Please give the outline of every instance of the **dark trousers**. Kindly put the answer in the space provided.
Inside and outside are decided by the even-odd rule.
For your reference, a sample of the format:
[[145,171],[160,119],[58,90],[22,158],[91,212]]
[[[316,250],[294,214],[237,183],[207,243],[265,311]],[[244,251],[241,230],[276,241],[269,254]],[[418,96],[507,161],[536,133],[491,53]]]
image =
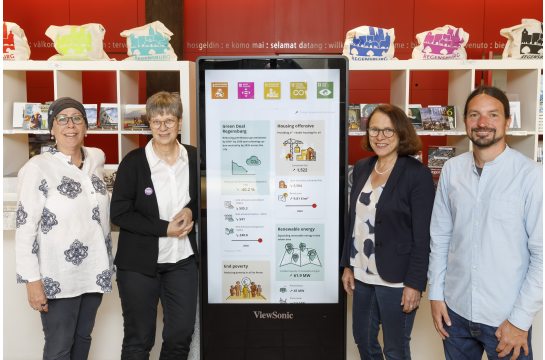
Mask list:
[[378,340],[379,325],[382,324],[384,347],[384,355],[387,360],[410,360],[410,337],[417,309],[407,314],[402,311],[401,301],[404,288],[394,288],[376,285],[370,285],[356,280],[353,298],[353,334],[362,360],[384,360],[383,353]]
[[[443,341],[446,360],[481,360],[484,350],[486,352],[488,359],[492,360],[499,359],[496,349],[499,343],[495,335],[498,328],[478,323],[472,322],[462,317],[447,307],[449,317],[451,321],[451,326],[447,326],[443,320],[443,326],[450,336]],[[517,360],[533,360],[533,355],[531,341],[532,328],[530,327],[528,334],[528,340],[529,356],[524,355],[524,350],[520,347],[520,353]],[[513,350],[503,360],[509,359],[513,354]]]
[[94,327],[97,311],[101,303],[103,295],[102,293],[88,293],[72,298],[52,299],[48,300],[48,312],[40,312],[45,339],[43,358],[45,360],[87,360],[91,344],[91,334]]
[[116,278],[122,307],[124,322],[124,335],[121,359],[140,360],[149,359],[149,354],[155,343],[157,312],[158,301],[161,300],[164,316],[163,342],[160,355],[160,360],[180,359],[187,359],[194,327],[196,314],[198,281],[197,277],[198,271],[194,256],[192,256],[173,264],[158,264],[155,276],[149,276],[133,271],[118,269]]

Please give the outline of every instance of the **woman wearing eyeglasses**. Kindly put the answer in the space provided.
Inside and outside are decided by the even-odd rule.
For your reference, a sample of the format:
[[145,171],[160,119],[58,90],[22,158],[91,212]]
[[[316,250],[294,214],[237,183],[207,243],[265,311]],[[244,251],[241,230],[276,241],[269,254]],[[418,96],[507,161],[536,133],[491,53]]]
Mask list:
[[[362,359],[402,359],[410,359],[410,336],[422,291],[426,290],[428,262],[430,247],[430,222],[435,193],[432,175],[428,167],[412,157],[423,147],[408,117],[400,108],[392,105],[380,105],[372,112],[367,123],[363,145],[366,150],[376,152],[375,156],[359,160],[354,166],[353,175],[354,180],[350,201],[350,216],[340,265],[345,268],[342,280],[346,292],[353,297],[353,334]],[[382,323],[384,352],[378,341],[379,327]]]
[[103,294],[112,291],[111,277],[114,273],[109,216],[109,198],[103,181],[105,154],[99,149],[82,146],[88,123],[83,105],[72,98],[64,97],[53,102],[49,108],[48,125],[51,135],[56,138],[56,146],[45,153],[35,156],[18,172],[18,205],[16,225],[16,250],[17,282],[26,284],[29,303],[32,309],[40,312],[45,338],[43,359],[87,359],[91,343],[91,336],[97,311],[101,303]]
[[155,341],[158,300],[162,304],[164,315],[163,341],[160,359],[187,359],[196,316],[197,296],[197,263],[198,255],[193,225],[198,216],[197,191],[197,151],[195,147],[180,144],[176,139],[182,124],[182,104],[179,94],[162,91],[150,97],[146,104],[146,111],[153,137],[146,146],[132,151],[124,157],[119,166],[113,192],[111,211],[112,222],[121,228],[115,262],[118,269],[117,281],[124,319],[124,334],[121,359],[147,359]]

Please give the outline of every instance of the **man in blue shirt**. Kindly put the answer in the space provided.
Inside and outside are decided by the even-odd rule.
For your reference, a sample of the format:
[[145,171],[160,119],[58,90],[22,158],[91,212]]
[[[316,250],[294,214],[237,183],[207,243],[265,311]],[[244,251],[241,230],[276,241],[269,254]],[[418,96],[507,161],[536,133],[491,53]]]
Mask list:
[[446,162],[440,178],[431,219],[431,248],[428,274],[432,316],[437,331],[443,340],[446,360],[472,359],[480,360],[485,350],[489,359],[503,358],[510,355],[510,359],[532,359],[531,338],[531,327],[533,319],[542,308],[543,296],[543,179],[542,166],[507,146],[505,136],[511,122],[508,99],[498,88],[482,86],[474,91],[467,100],[464,111],[464,120],[468,136],[473,144],[473,152],[467,152]]

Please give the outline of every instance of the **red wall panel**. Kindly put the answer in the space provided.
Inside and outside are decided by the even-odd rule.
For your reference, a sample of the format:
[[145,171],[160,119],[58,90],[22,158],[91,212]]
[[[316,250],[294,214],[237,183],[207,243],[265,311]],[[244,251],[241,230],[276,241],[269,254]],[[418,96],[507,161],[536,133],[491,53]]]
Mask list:
[[343,22],[344,8],[341,3],[335,1],[323,0],[275,0],[274,25],[274,41],[284,43],[295,43],[297,47],[294,49],[282,49],[275,52],[279,53],[337,53],[342,52],[340,45],[344,40]]
[[522,19],[536,19],[543,22],[543,0],[525,0],[519,3],[515,3],[511,1],[503,0],[485,0],[484,25],[484,31],[483,38],[489,47],[493,48],[494,53],[502,53],[504,49],[500,46],[505,44],[508,39],[500,35],[500,29],[507,28],[520,24]]
[[[186,57],[188,53],[198,53],[197,57],[206,55],[206,48],[199,46],[207,42],[207,2],[200,0],[184,0],[184,59],[190,60]],[[191,57],[197,58],[193,54]]]
[[106,134],[102,135],[94,134],[88,134],[84,139],[84,145],[88,147],[94,147],[99,148],[105,152],[106,158],[106,164],[119,164],[118,153],[118,134]]
[[271,52],[267,48],[259,49],[252,48],[252,43],[260,43],[269,41],[274,38],[274,2],[264,1],[243,0],[226,2],[222,0],[207,0],[206,10],[207,41],[216,43],[219,47],[209,48],[207,50],[208,55],[221,53],[234,55],[235,54],[257,54]]

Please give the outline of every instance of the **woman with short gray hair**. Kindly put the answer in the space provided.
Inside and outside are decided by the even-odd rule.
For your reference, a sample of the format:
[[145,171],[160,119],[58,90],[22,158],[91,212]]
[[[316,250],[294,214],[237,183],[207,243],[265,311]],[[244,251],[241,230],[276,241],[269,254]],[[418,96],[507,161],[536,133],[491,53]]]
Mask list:
[[160,298],[164,314],[163,342],[160,356],[161,360],[172,359],[187,359],[195,321],[197,301],[197,264],[198,258],[193,219],[198,219],[197,188],[197,151],[195,147],[180,144],[177,140],[178,132],[181,128],[183,108],[179,94],[162,91],[150,97],[146,104],[146,111],[153,137],[146,146],[132,151],[124,157],[119,166],[113,192],[111,211],[112,222],[121,228],[115,263],[118,269],[117,281],[124,319],[124,334],[121,359],[147,359],[154,344],[156,328],[157,305]]

